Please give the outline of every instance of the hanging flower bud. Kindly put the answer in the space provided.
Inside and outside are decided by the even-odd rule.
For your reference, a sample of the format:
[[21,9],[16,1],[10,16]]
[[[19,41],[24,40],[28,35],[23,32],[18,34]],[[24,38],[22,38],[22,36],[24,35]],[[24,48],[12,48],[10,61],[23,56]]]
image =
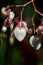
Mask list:
[[13,32],[15,37],[17,38],[17,40],[21,42],[25,37],[26,35],[26,31],[24,27],[21,27],[21,28],[18,26],[16,26]]
[[26,35],[26,31],[25,27],[27,26],[25,22],[23,20],[21,23],[21,20],[15,28],[13,32],[15,37],[16,37],[17,40],[21,42],[25,37]]
[[10,9],[6,9],[6,7],[2,7],[1,11],[4,16],[8,16],[10,11],[12,10]]
[[3,15],[6,15],[8,13],[5,11],[5,7],[2,7],[1,11]]
[[14,44],[14,37],[10,37],[9,41],[11,46],[12,45]]
[[38,37],[32,36],[31,36],[29,41],[31,46],[37,50],[39,50],[41,47],[41,41]]
[[5,26],[3,26],[2,29],[3,32],[6,32],[7,31],[7,27]]
[[43,26],[39,26],[36,30],[37,35],[41,38],[43,37],[42,30],[43,32]]
[[12,10],[9,14],[9,19],[13,20],[15,16],[14,12]]
[[40,32],[42,30],[42,26],[39,26],[38,29]]

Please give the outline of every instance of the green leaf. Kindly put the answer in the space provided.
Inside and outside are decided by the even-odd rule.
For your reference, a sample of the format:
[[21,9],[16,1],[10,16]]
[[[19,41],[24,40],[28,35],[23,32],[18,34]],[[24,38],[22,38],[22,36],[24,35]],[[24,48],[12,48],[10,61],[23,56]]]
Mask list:
[[22,4],[27,2],[29,0],[15,0],[15,4]]
[[23,18],[24,20],[31,19],[32,15],[33,17],[34,12],[33,8],[31,4],[30,4],[26,6],[23,13]]

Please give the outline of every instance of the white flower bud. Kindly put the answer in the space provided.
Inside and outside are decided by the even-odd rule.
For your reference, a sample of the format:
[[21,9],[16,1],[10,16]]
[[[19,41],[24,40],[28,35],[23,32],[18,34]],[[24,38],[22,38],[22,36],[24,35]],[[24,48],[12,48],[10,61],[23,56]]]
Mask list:
[[6,32],[7,31],[7,27],[5,26],[3,26],[2,29],[3,32]]
[[2,7],[1,11],[3,15],[6,15],[8,13],[5,11],[5,7]]
[[12,19],[14,19],[15,15],[14,12],[11,11],[9,14],[9,18]]
[[39,50],[41,46],[41,41],[38,37],[32,36],[31,36],[29,41],[31,46],[37,50]]

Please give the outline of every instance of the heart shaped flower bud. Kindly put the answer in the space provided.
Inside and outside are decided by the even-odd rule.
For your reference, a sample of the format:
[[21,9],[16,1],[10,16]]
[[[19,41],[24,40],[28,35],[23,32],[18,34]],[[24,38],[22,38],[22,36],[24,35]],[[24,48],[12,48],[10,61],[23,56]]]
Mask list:
[[31,36],[29,41],[31,46],[37,50],[39,50],[41,47],[41,41],[38,37],[32,36]]
[[26,31],[24,27],[21,27],[21,28],[17,26],[16,26],[13,32],[17,40],[21,42],[25,37],[26,35]]

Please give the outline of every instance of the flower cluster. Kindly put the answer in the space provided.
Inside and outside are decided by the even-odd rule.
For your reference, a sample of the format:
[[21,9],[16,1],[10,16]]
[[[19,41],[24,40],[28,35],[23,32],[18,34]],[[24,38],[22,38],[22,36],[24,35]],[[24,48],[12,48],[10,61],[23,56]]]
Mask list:
[[[34,40],[36,39],[36,41],[35,42],[38,41],[39,39],[42,39],[43,38],[43,18],[41,19],[41,25],[40,26],[38,26],[38,28],[35,28],[35,24],[34,24],[34,17],[35,17],[35,14],[33,16],[31,20],[32,20],[32,25],[34,27],[28,29],[28,27],[27,27],[27,22],[23,20],[22,15],[23,15],[24,8],[27,5],[31,3],[32,3],[32,5],[33,5],[34,9],[35,12],[34,13],[38,13],[39,15],[43,16],[43,14],[39,12],[36,8],[34,3],[34,0],[32,0],[22,5],[15,5],[16,8],[18,8],[18,7],[22,7],[22,9],[20,13],[20,20],[18,22],[16,22],[17,24],[13,31],[12,31],[13,28],[14,27],[14,24],[15,22],[14,22],[14,19],[15,19],[15,21],[17,20],[15,19],[15,13],[12,11],[12,7],[14,7],[14,5],[9,5],[5,7],[2,7],[1,11],[3,16],[5,17],[5,20],[4,19],[3,26],[2,26],[2,31],[5,32],[7,31],[7,28],[9,25],[10,29],[12,32],[11,32],[11,38],[12,38],[13,35],[16,37],[16,39],[21,42],[23,40],[28,32],[28,35],[30,36],[30,44],[32,44],[33,41]],[[34,30],[34,36],[32,36],[32,30]],[[38,33],[35,35],[35,33]],[[39,48],[39,45],[38,48]],[[37,36],[37,37],[36,36]],[[36,38],[35,38],[36,37]],[[11,40],[11,39],[10,40]],[[37,39],[38,39],[38,40]]]

